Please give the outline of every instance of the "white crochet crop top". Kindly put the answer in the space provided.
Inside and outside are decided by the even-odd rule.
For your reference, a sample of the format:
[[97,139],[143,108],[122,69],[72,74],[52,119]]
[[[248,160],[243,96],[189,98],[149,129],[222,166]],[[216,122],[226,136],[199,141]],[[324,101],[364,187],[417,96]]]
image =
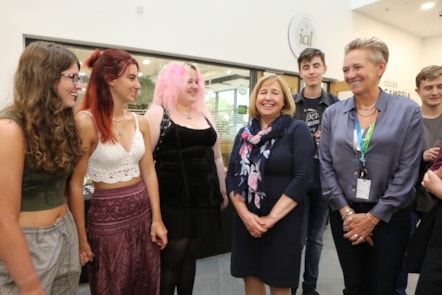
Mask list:
[[132,145],[129,152],[118,142],[114,143],[110,142],[102,143],[99,136],[99,140],[96,148],[90,157],[89,160],[87,172],[89,178],[95,182],[101,182],[110,184],[118,182],[130,181],[132,178],[140,176],[139,162],[145,154],[145,148],[143,136],[139,129],[138,119],[136,114],[132,113],[135,119],[136,124],[136,128]]

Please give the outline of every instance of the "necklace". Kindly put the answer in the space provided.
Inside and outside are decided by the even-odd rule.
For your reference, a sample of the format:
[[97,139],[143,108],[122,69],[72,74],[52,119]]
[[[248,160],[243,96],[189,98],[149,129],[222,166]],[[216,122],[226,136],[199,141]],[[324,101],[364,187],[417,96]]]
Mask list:
[[375,103],[368,107],[356,107],[357,109],[362,110],[371,110],[374,106],[375,108],[376,103],[375,101]]
[[115,118],[112,118],[112,121],[117,123],[120,122],[121,122],[125,120],[125,110],[123,110],[123,114],[119,119]]
[[373,111],[372,111],[368,114],[361,114],[359,111],[359,109],[357,109],[357,114],[362,117],[369,117],[373,115],[378,110],[375,108],[374,107]]
[[189,109],[189,112],[187,114],[177,109],[176,109],[177,111],[183,115],[184,115],[187,120],[191,120],[192,118],[192,116],[190,115],[192,111],[192,109]]

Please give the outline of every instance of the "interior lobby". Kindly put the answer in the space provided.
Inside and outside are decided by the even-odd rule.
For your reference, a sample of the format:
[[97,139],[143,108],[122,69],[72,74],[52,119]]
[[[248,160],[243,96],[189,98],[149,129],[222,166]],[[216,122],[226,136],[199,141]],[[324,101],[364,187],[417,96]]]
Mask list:
[[[246,0],[209,1],[205,0],[171,1],[154,1],[80,0],[73,2],[51,0],[42,2],[28,0],[10,1],[0,0],[0,36],[3,40],[0,59],[0,109],[12,102],[14,73],[21,53],[26,46],[37,40],[51,41],[63,44],[75,53],[83,63],[95,48],[121,48],[131,53],[139,63],[141,90],[136,102],[128,107],[133,112],[143,113],[151,102],[157,76],[164,65],[171,61],[185,61],[195,65],[202,71],[206,87],[206,101],[215,120],[221,139],[221,148],[225,164],[227,163],[234,136],[249,120],[247,112],[250,92],[258,79],[269,72],[284,76],[294,94],[304,86],[298,72],[297,56],[304,47],[315,47],[324,51],[328,69],[323,81],[323,88],[346,100],[351,94],[343,81],[342,65],[345,45],[354,38],[375,36],[386,42],[390,51],[390,60],[380,85],[386,91],[403,95],[420,103],[419,97],[415,92],[415,76],[422,67],[432,64],[442,65],[442,0],[434,0],[435,6],[427,11],[420,10],[421,4],[430,1],[412,0],[321,0],[313,1],[291,0],[260,1]],[[223,213],[223,234],[205,246],[198,261],[194,295],[244,295],[243,281],[230,276],[230,246],[233,209],[231,205]],[[342,294],[343,279],[329,227],[327,225],[324,236],[324,248],[321,259],[318,292],[322,295]],[[82,66],[80,75],[84,88],[80,94],[79,102],[84,94],[90,72]],[[407,294],[414,294],[418,275],[410,274]],[[79,295],[90,295],[87,282],[83,280]]]

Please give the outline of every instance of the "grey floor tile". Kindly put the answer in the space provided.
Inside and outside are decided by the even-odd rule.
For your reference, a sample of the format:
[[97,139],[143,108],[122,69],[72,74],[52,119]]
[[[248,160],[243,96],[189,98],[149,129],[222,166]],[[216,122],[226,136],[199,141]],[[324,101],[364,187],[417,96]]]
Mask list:
[[[233,278],[230,274],[230,253],[223,254],[198,260],[195,280],[194,295],[244,295],[244,288],[242,279]],[[320,265],[320,270],[317,289],[321,295],[338,295],[342,294],[343,284],[343,278],[336,252],[329,227],[327,227],[324,233],[324,248],[322,254]],[[407,291],[408,295],[414,294],[418,278],[418,274],[410,274]],[[88,284],[80,285],[79,295],[90,295]],[[301,290],[298,290],[297,295],[301,294]]]

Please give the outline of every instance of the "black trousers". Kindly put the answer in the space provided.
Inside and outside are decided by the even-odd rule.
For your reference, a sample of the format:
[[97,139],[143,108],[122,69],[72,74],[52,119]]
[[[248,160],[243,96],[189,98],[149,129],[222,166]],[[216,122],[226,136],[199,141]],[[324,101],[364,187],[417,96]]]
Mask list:
[[428,244],[426,255],[423,263],[417,286],[415,295],[442,294],[442,208],[441,206],[437,215],[432,234],[431,238]]
[[[338,210],[330,214],[330,222],[333,236],[344,278],[345,289],[343,290],[343,294],[348,295],[390,295],[395,294],[396,282],[402,263],[409,236],[410,226],[410,210],[402,210],[393,215],[389,223],[381,222],[375,227],[372,237],[375,245],[371,246],[367,243],[364,243],[353,246],[349,240],[344,238],[343,223]],[[358,213],[363,213],[367,212],[372,208],[374,204],[353,204],[351,207]]]

